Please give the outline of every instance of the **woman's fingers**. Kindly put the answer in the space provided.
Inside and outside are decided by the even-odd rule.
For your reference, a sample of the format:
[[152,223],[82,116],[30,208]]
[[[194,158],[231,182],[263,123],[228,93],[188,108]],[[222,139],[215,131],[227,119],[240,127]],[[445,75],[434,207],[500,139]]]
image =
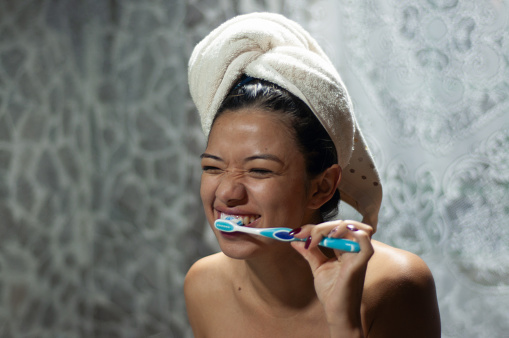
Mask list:
[[368,226],[368,228],[362,227],[364,229],[359,229],[356,225],[350,224],[346,226],[349,232],[350,238],[359,243],[361,250],[357,254],[362,261],[367,261],[373,255],[374,251],[372,244],[371,245],[372,228]]
[[337,238],[345,238],[353,240],[359,243],[361,250],[360,255],[370,257],[373,252],[371,241],[373,230],[371,226],[359,222],[351,221],[340,221],[341,223],[336,226],[329,232],[328,237]]
[[[360,222],[348,220],[339,220],[322,223],[317,225],[306,225],[293,231],[292,235],[297,238],[305,240],[305,243],[296,243],[294,246],[313,266],[322,264],[328,260],[318,248],[320,241],[325,237],[349,239],[358,242],[361,248],[361,252],[353,254],[360,256],[362,261],[369,259],[373,253],[373,249],[371,243],[371,238],[373,231],[372,227]],[[334,250],[338,258],[348,253],[337,250]],[[307,255],[305,251],[299,249],[307,249],[312,255]]]
[[314,271],[327,261],[330,259],[324,255],[318,247],[309,248],[305,248],[305,242],[291,242],[292,247],[302,255],[308,262],[313,272]]
[[325,222],[317,225],[306,225],[300,228],[294,230],[290,233],[295,237],[301,239],[306,239],[306,247],[309,248],[316,247],[321,240],[325,237],[341,238],[354,239],[361,236],[353,236],[354,233],[358,231],[363,231],[370,239],[372,234],[372,227],[368,225],[355,221],[345,221],[340,220],[336,221]]

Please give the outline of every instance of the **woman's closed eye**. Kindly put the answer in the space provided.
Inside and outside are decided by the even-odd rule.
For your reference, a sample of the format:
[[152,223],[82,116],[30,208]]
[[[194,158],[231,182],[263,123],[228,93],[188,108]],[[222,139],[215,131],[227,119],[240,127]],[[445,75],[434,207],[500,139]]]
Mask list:
[[202,166],[202,170],[204,173],[213,174],[218,174],[223,172],[223,170],[219,168],[214,166],[210,166],[206,165],[207,166]]
[[251,168],[253,169],[249,169],[249,173],[255,176],[261,177],[265,177],[269,176],[273,174],[273,171],[269,169],[263,168]]

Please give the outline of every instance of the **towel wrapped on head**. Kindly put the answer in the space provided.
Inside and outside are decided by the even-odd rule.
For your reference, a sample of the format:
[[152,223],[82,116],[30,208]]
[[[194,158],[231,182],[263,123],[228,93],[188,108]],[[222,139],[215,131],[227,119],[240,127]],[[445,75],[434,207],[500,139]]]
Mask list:
[[336,146],[338,162],[343,171],[339,187],[341,199],[353,206],[363,217],[363,222],[376,227],[382,196],[382,191],[379,176],[370,153],[355,119],[351,102],[343,82],[332,63],[314,39],[301,26],[279,14],[269,13],[252,13],[235,17],[224,23],[214,30],[196,46],[190,58],[188,75],[191,95],[201,116],[202,125],[205,135],[209,134],[213,119],[224,99],[244,74],[276,84],[292,93],[308,105],[327,131]]

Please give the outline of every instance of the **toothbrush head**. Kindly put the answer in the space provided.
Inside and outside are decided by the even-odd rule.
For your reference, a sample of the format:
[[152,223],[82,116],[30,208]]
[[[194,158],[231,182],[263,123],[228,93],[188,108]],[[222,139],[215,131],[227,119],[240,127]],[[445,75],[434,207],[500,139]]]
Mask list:
[[231,219],[232,220],[226,219],[217,219],[214,223],[215,228],[221,231],[226,232],[232,232],[236,231],[235,227],[241,225],[243,221],[239,220]]
[[224,218],[226,220],[230,221],[230,222],[235,224],[241,226],[243,225],[243,221],[242,220],[231,216],[228,216]]

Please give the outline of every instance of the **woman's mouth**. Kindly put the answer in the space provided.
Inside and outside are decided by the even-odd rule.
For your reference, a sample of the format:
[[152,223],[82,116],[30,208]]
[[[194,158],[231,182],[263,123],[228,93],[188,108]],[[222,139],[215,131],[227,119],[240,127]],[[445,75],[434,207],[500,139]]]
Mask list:
[[220,219],[228,220],[229,219],[241,220],[243,226],[246,226],[252,223],[261,217],[258,215],[234,215],[228,214],[221,212],[220,215]]

